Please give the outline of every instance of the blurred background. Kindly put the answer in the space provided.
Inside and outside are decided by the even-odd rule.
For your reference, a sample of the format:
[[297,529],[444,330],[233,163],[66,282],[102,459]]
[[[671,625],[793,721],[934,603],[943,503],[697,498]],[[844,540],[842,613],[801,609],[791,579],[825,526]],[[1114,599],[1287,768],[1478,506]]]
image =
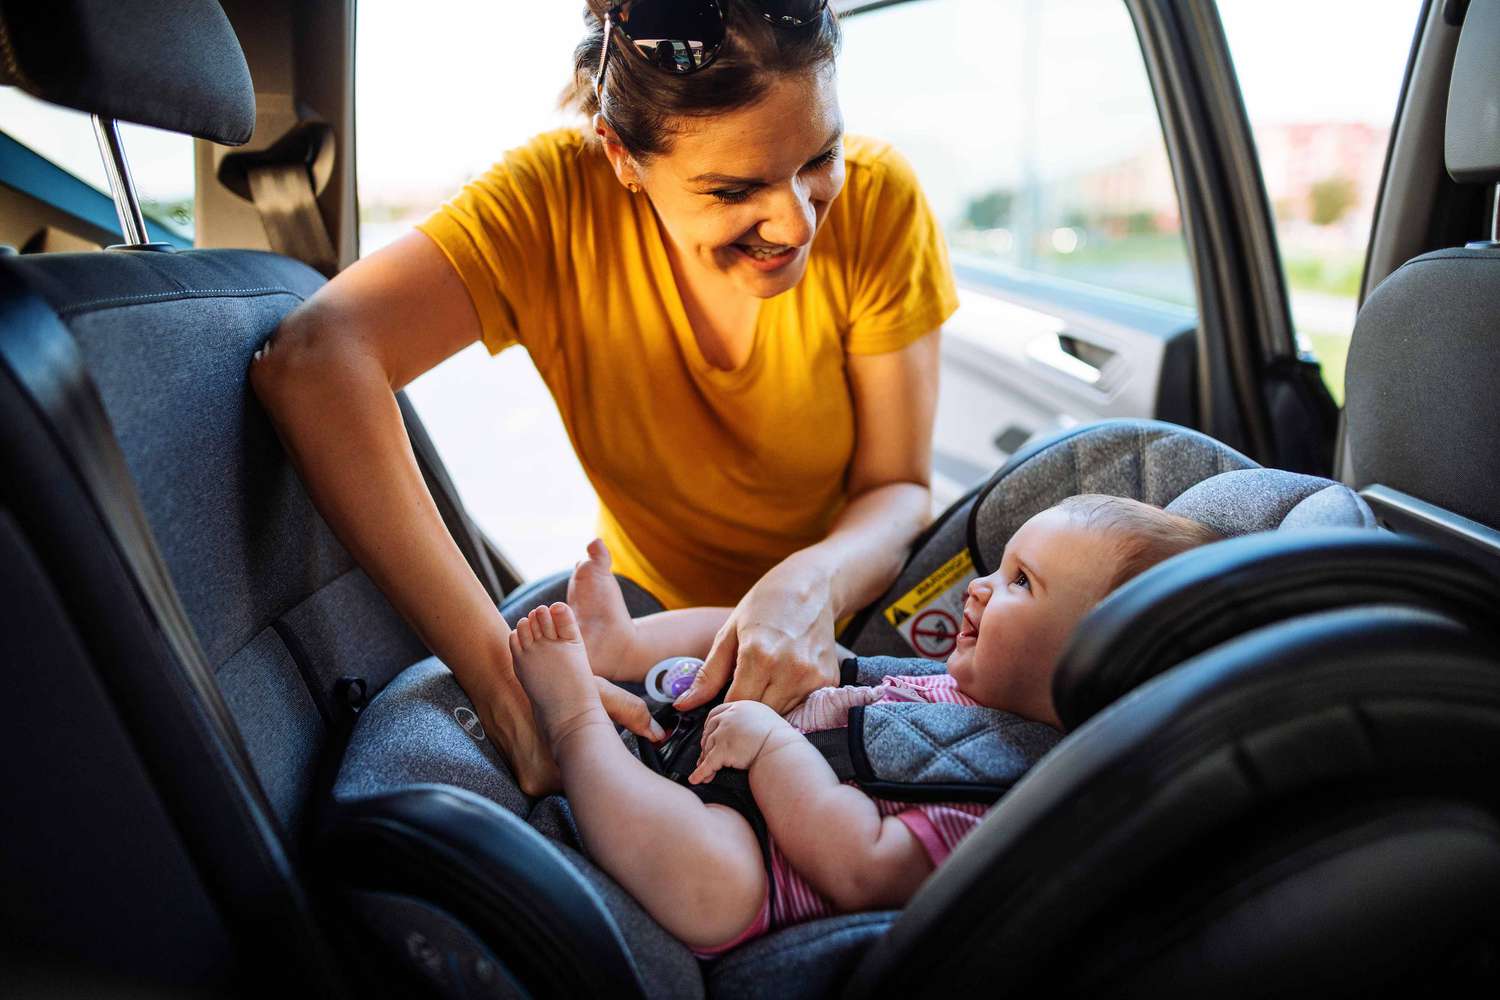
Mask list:
[[[849,131],[891,139],[913,162],[950,241],[955,261],[996,274],[1037,275],[1188,315],[1197,307],[1171,171],[1134,27],[1121,0],[917,0],[847,19],[839,86]],[[1298,339],[1318,359],[1334,398],[1342,402],[1344,362],[1386,147],[1420,2],[1407,0],[1220,0],[1218,6],[1246,104],[1279,240]],[[533,4],[487,0],[360,0],[358,8],[357,111],[361,251],[369,254],[407,230],[508,149],[541,130],[573,123],[556,108],[582,28],[581,4],[572,0]],[[595,503],[543,385],[521,348],[491,358],[477,344],[414,383],[409,390],[474,514],[526,576],[571,565],[593,533]],[[88,120],[0,87],[0,129],[101,190],[108,190]],[[192,237],[192,140],[124,125],[126,146],[147,213],[188,238]],[[944,505],[1015,447],[963,442],[965,412],[963,358],[945,351],[945,403],[939,408],[937,501]],[[1026,330],[1049,323],[1046,315],[1018,307],[1004,312],[966,291],[957,325],[978,314]]]

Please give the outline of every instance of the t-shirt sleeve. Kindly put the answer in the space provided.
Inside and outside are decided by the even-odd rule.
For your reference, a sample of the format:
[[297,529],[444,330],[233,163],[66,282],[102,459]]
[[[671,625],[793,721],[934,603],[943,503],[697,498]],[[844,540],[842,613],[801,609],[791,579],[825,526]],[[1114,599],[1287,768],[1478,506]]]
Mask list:
[[489,170],[469,184],[417,227],[438,245],[463,281],[479,317],[484,345],[493,355],[515,342],[534,349],[527,337],[553,327],[542,314],[549,302],[543,290],[558,287],[557,241],[567,233],[569,196],[566,159],[577,150],[550,133],[510,152]]
[[850,354],[878,354],[898,350],[939,328],[958,308],[958,298],[944,237],[909,162],[897,151],[887,146],[869,165],[870,177],[860,205],[856,206],[857,247],[851,285],[850,325],[845,347]]

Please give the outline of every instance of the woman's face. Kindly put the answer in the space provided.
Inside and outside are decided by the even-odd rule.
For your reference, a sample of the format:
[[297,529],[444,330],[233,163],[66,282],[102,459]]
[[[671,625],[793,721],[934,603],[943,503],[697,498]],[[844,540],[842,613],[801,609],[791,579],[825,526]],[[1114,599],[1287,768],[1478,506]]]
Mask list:
[[745,293],[765,299],[793,288],[805,272],[812,241],[846,180],[842,146],[843,124],[832,65],[810,74],[779,78],[759,104],[709,118],[690,120],[673,141],[671,150],[641,163],[616,163],[622,180],[642,184],[682,262],[706,274],[720,276]]

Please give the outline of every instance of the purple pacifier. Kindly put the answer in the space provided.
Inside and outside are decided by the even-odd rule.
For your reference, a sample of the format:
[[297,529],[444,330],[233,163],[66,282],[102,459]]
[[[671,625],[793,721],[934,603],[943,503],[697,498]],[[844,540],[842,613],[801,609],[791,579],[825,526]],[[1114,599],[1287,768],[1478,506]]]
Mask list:
[[679,656],[660,661],[649,670],[644,681],[645,697],[653,707],[670,705],[689,688],[704,664],[703,660],[695,657]]

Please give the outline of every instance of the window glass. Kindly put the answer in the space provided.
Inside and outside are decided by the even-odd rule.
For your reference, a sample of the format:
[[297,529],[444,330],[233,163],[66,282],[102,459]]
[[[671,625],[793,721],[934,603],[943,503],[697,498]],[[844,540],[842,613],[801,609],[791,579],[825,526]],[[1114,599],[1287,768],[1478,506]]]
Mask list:
[[1176,304],[1193,305],[1195,300],[1173,179],[1137,37],[1123,0],[923,0],[846,20],[840,91],[849,130],[890,140],[913,162],[957,257],[1053,275]]
[[1342,405],[1345,363],[1390,130],[1421,5],[1417,0],[1220,0],[1219,8],[1252,129],[1275,222],[1293,318],[1300,345],[1319,359],[1330,391]]
[[[369,254],[410,230],[467,181],[538,132],[574,122],[557,110],[558,98],[570,74],[573,49],[583,33],[581,2],[496,3],[491,0],[428,0],[415,9],[407,0],[361,0],[356,28],[357,154],[361,253]],[[526,577],[533,577],[573,565],[594,533],[597,501],[572,449],[549,392],[523,349],[513,348],[492,359],[477,343],[416,380],[407,389],[472,515]],[[524,44],[502,44],[496,39],[525,39]]]
[[[193,237],[194,163],[193,138],[128,123],[120,123],[122,140],[142,209],[149,218],[190,241]],[[111,194],[89,114],[42,102],[13,87],[0,87],[0,130],[103,193]]]

